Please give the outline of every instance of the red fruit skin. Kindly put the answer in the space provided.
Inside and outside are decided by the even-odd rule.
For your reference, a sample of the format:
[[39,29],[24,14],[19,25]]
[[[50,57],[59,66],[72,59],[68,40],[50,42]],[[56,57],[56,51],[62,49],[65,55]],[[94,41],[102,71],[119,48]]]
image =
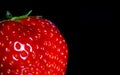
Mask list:
[[14,21],[8,20],[1,23],[0,24],[0,75],[65,75],[66,70],[67,66],[68,54],[68,48],[64,38],[61,34],[57,27],[53,23],[48,20],[43,18],[33,17],[27,17],[29,18],[25,18],[18,21]]

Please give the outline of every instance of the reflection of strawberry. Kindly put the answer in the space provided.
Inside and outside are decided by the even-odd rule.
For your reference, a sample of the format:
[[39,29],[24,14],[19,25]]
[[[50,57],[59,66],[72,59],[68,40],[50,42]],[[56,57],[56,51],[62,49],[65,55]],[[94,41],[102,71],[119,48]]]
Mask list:
[[66,68],[68,56],[68,50],[67,45],[63,37],[58,29],[53,23],[46,19],[34,16],[28,17],[25,14],[24,16],[16,17],[14,17],[9,20],[2,21],[0,24],[0,75],[65,75]]

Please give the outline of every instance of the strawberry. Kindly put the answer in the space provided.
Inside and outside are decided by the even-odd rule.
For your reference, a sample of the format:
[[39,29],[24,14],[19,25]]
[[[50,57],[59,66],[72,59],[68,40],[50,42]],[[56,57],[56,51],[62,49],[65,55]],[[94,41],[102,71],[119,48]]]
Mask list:
[[29,15],[31,11],[27,14],[22,16],[14,17],[12,17],[10,13],[7,13],[9,19],[0,22],[0,75],[65,75],[66,70],[67,66],[68,54],[68,48],[64,38],[59,30],[55,25],[55,24],[48,20],[44,18],[36,16],[27,16]]

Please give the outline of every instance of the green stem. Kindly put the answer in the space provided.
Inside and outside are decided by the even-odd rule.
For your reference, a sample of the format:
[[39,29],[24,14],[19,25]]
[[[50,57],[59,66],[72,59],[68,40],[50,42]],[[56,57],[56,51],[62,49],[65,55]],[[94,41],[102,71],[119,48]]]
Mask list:
[[12,17],[12,14],[8,11],[7,10],[6,16],[7,18],[13,21],[15,20],[19,20],[25,18],[27,18],[30,14],[32,11],[31,9],[29,12],[24,15],[20,16],[16,16]]
[[12,14],[8,11],[6,13],[6,17],[7,19],[11,19],[12,18]]

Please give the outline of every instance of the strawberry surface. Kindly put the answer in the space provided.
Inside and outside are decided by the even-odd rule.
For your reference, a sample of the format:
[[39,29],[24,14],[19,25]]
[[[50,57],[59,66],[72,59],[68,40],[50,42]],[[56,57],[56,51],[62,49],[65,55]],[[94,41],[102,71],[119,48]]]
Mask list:
[[47,19],[33,16],[32,17],[22,18],[24,19],[17,20],[11,21],[13,20],[7,20],[0,23],[0,75],[65,75],[67,65],[68,55],[68,48],[64,38],[61,34],[57,27],[56,28],[55,24],[48,20]]

